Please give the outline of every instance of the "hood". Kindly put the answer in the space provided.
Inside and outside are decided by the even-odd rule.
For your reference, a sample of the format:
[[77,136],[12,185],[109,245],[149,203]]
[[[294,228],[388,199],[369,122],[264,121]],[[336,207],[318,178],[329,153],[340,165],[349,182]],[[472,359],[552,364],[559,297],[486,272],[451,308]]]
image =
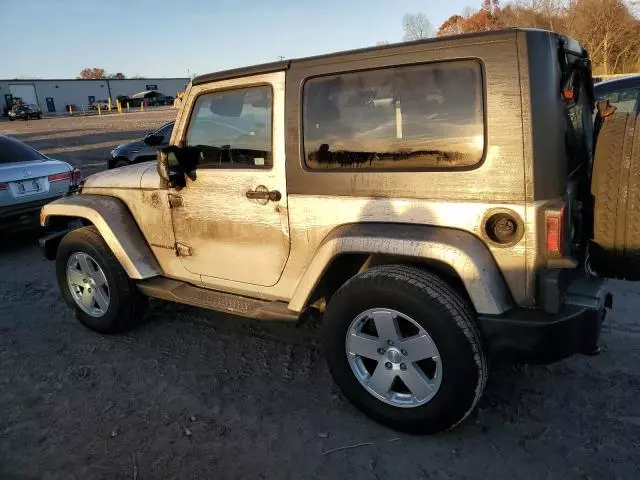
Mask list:
[[43,177],[53,174],[70,171],[72,170],[72,166],[65,162],[51,159],[44,159],[42,160],[37,160],[18,162],[0,163],[0,182],[8,182]]
[[136,164],[105,171],[88,176],[84,182],[83,188],[120,188],[127,189],[140,188],[141,178],[145,171],[156,168],[156,162],[146,162],[144,163]]
[[125,151],[136,150],[138,150],[147,147],[143,140],[137,140],[124,144],[120,145],[115,149],[123,152]]

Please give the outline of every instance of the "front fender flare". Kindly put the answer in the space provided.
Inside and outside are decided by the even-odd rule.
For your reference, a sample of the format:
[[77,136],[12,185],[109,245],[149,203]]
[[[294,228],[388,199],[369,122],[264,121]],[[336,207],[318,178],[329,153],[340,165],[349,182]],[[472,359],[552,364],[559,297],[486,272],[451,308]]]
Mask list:
[[514,307],[513,299],[499,268],[487,247],[480,239],[470,233],[454,229],[405,224],[387,224],[368,223],[343,225],[331,231],[319,246],[313,258],[298,284],[289,304],[289,310],[302,311],[316,286],[333,260],[343,254],[361,253],[368,254],[386,254],[411,259],[434,260],[450,266],[461,279],[477,312],[483,314],[500,314]]
[[120,200],[110,196],[87,194],[82,194],[62,198],[46,205],[42,209],[40,217],[42,226],[47,226],[51,217],[60,216],[86,219],[94,225],[130,278],[135,279],[145,279],[160,275],[162,271],[134,219],[124,203]]

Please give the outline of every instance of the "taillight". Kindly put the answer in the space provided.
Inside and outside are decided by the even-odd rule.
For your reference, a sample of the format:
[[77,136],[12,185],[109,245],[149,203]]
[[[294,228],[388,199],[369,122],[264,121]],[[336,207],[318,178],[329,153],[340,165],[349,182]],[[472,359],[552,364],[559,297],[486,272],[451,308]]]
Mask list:
[[554,255],[559,256],[563,256],[563,239],[565,215],[566,206],[563,205],[559,210],[547,212],[546,221],[546,242],[547,252]]
[[48,178],[49,182],[53,182],[67,180],[71,180],[73,175],[72,172],[62,172],[64,173],[53,174],[48,176]]
[[0,191],[5,190],[9,189],[8,188],[8,184],[6,183],[0,183]]

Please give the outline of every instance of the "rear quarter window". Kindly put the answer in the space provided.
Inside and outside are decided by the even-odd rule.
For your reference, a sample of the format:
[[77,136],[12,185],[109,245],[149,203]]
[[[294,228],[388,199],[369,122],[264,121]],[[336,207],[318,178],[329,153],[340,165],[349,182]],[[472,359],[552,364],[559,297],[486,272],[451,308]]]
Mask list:
[[388,169],[401,170],[469,167],[481,162],[484,150],[484,108],[481,65],[476,60],[393,67],[313,78],[305,82],[303,90],[303,144],[305,165],[310,169]]

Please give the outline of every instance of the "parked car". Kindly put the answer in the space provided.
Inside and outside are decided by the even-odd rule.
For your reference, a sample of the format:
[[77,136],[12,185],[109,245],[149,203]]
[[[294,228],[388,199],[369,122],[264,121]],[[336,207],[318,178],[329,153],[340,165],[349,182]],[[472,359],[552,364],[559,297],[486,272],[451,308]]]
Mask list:
[[23,104],[21,105],[14,105],[9,112],[9,120],[11,121],[19,119],[27,120],[30,119],[42,119],[42,113],[40,109],[37,105],[31,104]]
[[600,82],[595,85],[595,93],[597,100],[608,100],[610,104],[616,107],[618,113],[640,113],[640,75],[633,75]]
[[115,168],[156,159],[157,149],[168,145],[171,137],[175,121],[170,121],[155,131],[148,134],[142,139],[125,144],[120,145],[110,152],[110,158],[108,162],[108,169]]
[[[604,280],[589,273],[609,263],[614,277],[640,277],[639,250],[626,248],[623,224],[640,220],[640,203],[625,202],[624,211],[599,207],[603,185],[610,187],[607,195],[623,195],[622,180],[601,174],[621,170],[610,152],[621,129],[614,115],[606,120],[592,158],[594,93],[587,52],[575,41],[547,31],[513,29],[395,44],[215,73],[194,78],[170,145],[160,151],[157,162],[91,175],[76,194],[44,207],[43,226],[58,217],[79,217],[92,224],[42,241],[47,258],[55,259],[61,295],[83,325],[102,333],[121,332],[138,324],[149,296],[254,318],[296,321],[310,312],[322,316],[322,341],[330,372],[347,399],[372,418],[394,428],[416,432],[435,432],[454,427],[473,411],[487,382],[490,354],[549,363],[576,353],[597,354],[600,325],[612,301]],[[602,242],[606,214],[623,235],[609,244]],[[598,263],[591,263],[587,248],[598,247]],[[640,150],[626,163],[640,168]],[[601,175],[591,178],[592,163]],[[596,192],[595,214],[590,192]]]
[[0,136],[0,231],[12,231],[33,228],[39,225],[38,218],[41,207],[46,204],[65,195],[81,181],[80,172],[67,163],[49,158],[23,143],[13,138],[5,136]]
[[107,100],[98,100],[88,105],[88,110],[98,110],[98,106],[100,106],[100,109],[103,111],[107,110],[109,105]]

